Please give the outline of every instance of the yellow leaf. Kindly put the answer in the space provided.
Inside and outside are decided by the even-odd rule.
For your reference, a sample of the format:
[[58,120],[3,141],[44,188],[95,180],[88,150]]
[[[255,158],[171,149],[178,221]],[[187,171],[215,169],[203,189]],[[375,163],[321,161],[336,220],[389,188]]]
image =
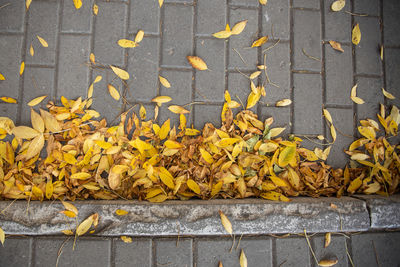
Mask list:
[[264,44],[268,41],[268,36],[264,36],[258,39],[259,40],[254,41],[251,47],[258,47]]
[[333,121],[330,113],[327,109],[323,109],[323,113],[327,121],[331,124],[333,124]]
[[241,33],[245,28],[248,21],[249,20],[245,20],[241,21],[237,23],[232,27],[232,31],[230,32],[234,35],[237,35]]
[[240,259],[240,267],[246,267],[248,266],[247,259],[246,255],[245,254],[243,248],[241,251],[240,257],[239,261]]
[[207,151],[202,148],[199,149],[199,150],[203,159],[208,163],[210,164],[214,162],[213,158]]
[[345,5],[345,0],[338,0],[334,2],[333,2],[331,6],[331,10],[335,12],[339,11],[343,9]]
[[352,101],[358,104],[362,104],[365,102],[362,99],[356,96],[357,92],[357,87],[358,85],[357,84],[353,86],[351,90],[351,97]]
[[337,137],[336,130],[334,126],[332,124],[330,127],[330,132],[333,139],[333,142],[335,142]]
[[97,83],[101,81],[102,80],[102,76],[98,75],[98,77],[97,75],[93,83]]
[[260,194],[261,197],[265,199],[277,201],[282,201],[289,202],[290,200],[290,199],[280,193],[273,191],[268,191],[270,192],[265,192]]
[[76,232],[77,235],[80,236],[86,233],[90,228],[94,222],[95,221],[95,217],[99,215],[96,213],[90,216],[86,219],[77,227]]
[[259,100],[261,96],[260,92],[259,94],[258,92],[257,94],[252,91],[249,95],[247,100],[247,104],[246,109],[249,109],[256,105]]
[[268,0],[259,0],[260,4],[265,5],[266,5]]
[[73,0],[75,8],[78,9],[80,9],[82,5],[82,1],[80,0]]
[[97,16],[98,14],[99,9],[97,4],[95,3],[94,2],[93,6],[92,10],[93,8],[93,14]]
[[177,105],[172,105],[167,108],[172,112],[176,114],[184,114],[189,113],[189,111],[182,107]]
[[17,103],[17,100],[13,98],[9,97],[0,97],[0,98],[3,102],[10,103]]
[[112,144],[111,143],[100,140],[95,140],[95,142],[94,140],[95,144],[99,146],[100,148],[104,149],[108,149],[112,147]]
[[154,98],[153,97],[152,102],[154,102],[160,105],[164,103],[170,102],[172,99],[171,97],[167,96],[158,96]]
[[5,238],[5,234],[4,230],[0,227],[0,241],[4,247]]
[[46,40],[41,37],[37,35],[37,37],[39,41],[43,47],[48,47],[48,44]]
[[187,181],[187,185],[191,190],[197,194],[200,194],[200,188],[198,184],[193,180],[192,179],[188,179]]
[[270,130],[270,137],[273,138],[281,134],[286,128],[274,128]]
[[26,10],[28,10],[32,2],[32,0],[26,0]]
[[27,150],[27,152],[25,155],[25,160],[27,160],[34,157],[35,156],[40,153],[44,145],[44,138],[43,134],[40,134],[32,140]]
[[121,209],[118,209],[115,211],[116,215],[121,216],[127,215],[129,212],[125,210]]
[[77,160],[72,154],[68,153],[63,153],[63,157],[64,161],[68,163],[68,164],[75,165],[77,162]]
[[216,142],[215,144],[217,147],[221,147],[221,148],[229,146],[234,144],[239,141],[241,140],[238,138],[222,138],[222,139]]
[[320,266],[328,267],[336,265],[338,263],[338,259],[322,259],[324,260],[320,260],[318,264]]
[[349,193],[353,193],[362,185],[362,181],[360,177],[357,178],[352,181],[347,189],[347,190]]
[[382,87],[382,91],[385,97],[389,99],[395,99],[395,98],[392,94],[388,92],[383,88]]
[[74,218],[78,215],[77,214],[73,212],[68,210],[64,210],[64,211],[59,212],[70,218]]
[[371,140],[374,140],[376,137],[376,133],[373,127],[367,126],[359,126],[358,129],[359,133],[365,137]]
[[187,56],[188,63],[189,62],[192,66],[194,68],[200,70],[207,70],[208,68],[206,64],[200,57],[196,56]]
[[168,140],[164,143],[165,147],[172,149],[178,149],[184,147],[183,145],[178,142],[170,140]]
[[33,99],[29,102],[28,101],[28,106],[31,106],[32,107],[37,105],[43,101],[47,96],[48,95],[44,95],[44,96],[37,97]]
[[351,158],[352,160],[363,161],[369,158],[369,156],[365,154],[361,153],[356,153],[352,155]]
[[331,242],[331,233],[326,233],[325,236],[325,241],[324,248],[328,247]]
[[232,235],[233,231],[231,222],[229,220],[225,214],[220,210],[219,209],[219,213],[221,221],[221,222],[226,231],[231,235]]
[[166,173],[162,172],[161,173],[160,171],[159,176],[162,182],[166,185],[171,189],[175,189],[173,188],[175,187],[172,175],[167,175]]
[[115,67],[111,65],[110,66],[111,68],[116,75],[120,78],[124,80],[128,80],[129,78],[129,73],[124,70],[121,69],[117,67]]
[[5,80],[5,78],[0,72],[0,80]]
[[108,87],[109,94],[117,101],[120,99],[120,95],[118,91],[113,85],[109,84],[108,84],[107,88]]
[[31,121],[33,128],[39,132],[43,133],[45,128],[44,123],[44,122],[41,116],[31,108]]
[[154,197],[146,199],[150,202],[155,203],[159,203],[163,202],[168,199],[168,196],[164,194],[161,194],[157,195]]
[[281,100],[277,102],[276,101],[276,106],[279,107],[287,106],[291,104],[293,102],[289,99],[285,99]]
[[19,71],[20,76],[24,73],[25,65],[24,61],[22,61],[20,67],[20,73]]
[[53,191],[54,189],[52,181],[49,179],[46,184],[46,189],[45,194],[47,199],[50,199],[53,194]]
[[161,76],[159,76],[160,83],[165,87],[168,88],[172,87],[171,86],[168,80],[165,78]]
[[344,52],[343,48],[342,48],[340,43],[332,40],[330,40],[329,43],[333,49],[338,50],[336,51]]
[[91,52],[89,58],[92,63],[95,64],[95,55],[92,53]]
[[31,43],[30,48],[30,54],[33,58],[34,54],[34,49]]
[[384,53],[384,47],[385,46],[381,45],[380,50],[380,57],[381,61],[383,61]]
[[75,173],[70,176],[70,179],[85,180],[91,177],[92,177],[92,175],[88,173],[84,172],[77,172],[79,173]]
[[200,134],[200,131],[199,130],[190,128],[186,128],[185,131],[185,135],[190,136],[194,136]]
[[284,167],[288,165],[295,157],[296,147],[294,146],[287,146],[280,152],[278,160],[278,165],[283,168]]
[[144,120],[146,119],[146,113],[147,113],[145,108],[141,103],[139,110],[139,114],[141,119]]
[[258,77],[261,73],[261,71],[256,71],[252,73],[252,74],[248,77],[252,80]]
[[143,30],[139,30],[135,37],[135,43],[140,43],[143,39],[144,35],[144,31]]
[[161,127],[159,132],[158,135],[160,139],[161,140],[165,139],[167,137],[170,130],[170,119],[166,120],[168,121],[165,121]]
[[120,237],[123,242],[128,243],[132,243],[132,238],[130,237],[124,236],[122,236]]
[[352,31],[352,42],[354,45],[358,45],[360,43],[361,37],[361,33],[358,22],[354,27]]
[[73,235],[73,231],[69,229],[67,230],[62,230],[61,232],[65,234],[66,235]]
[[215,37],[221,39],[229,38],[232,34],[232,32],[224,30],[222,31],[221,31],[211,34]]
[[270,176],[270,178],[275,185],[281,187],[287,187],[288,185],[286,181],[276,176]]
[[118,40],[118,45],[122,47],[123,48],[133,48],[137,46],[135,42],[131,40],[127,39],[122,39]]
[[164,0],[158,0],[159,4],[160,9],[161,8],[163,4]]
[[16,138],[31,139],[36,137],[41,134],[40,133],[40,132],[32,128],[25,126],[17,126],[19,127],[14,127],[12,130],[12,134],[14,134]]
[[270,142],[268,143],[262,143],[258,149],[260,151],[264,153],[268,153],[276,151],[276,150],[279,146],[275,143]]
[[66,202],[62,200],[61,201],[65,209],[74,213],[77,215],[78,213],[78,209],[72,204],[68,202]]

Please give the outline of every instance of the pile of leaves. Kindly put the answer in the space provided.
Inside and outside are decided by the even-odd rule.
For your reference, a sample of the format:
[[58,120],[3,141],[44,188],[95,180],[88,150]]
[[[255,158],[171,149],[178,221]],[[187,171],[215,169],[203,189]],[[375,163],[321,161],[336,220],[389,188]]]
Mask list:
[[[14,125],[13,121],[4,117],[0,118],[0,173],[0,191],[2,199],[30,199],[34,200],[55,199],[145,199],[152,202],[160,202],[170,199],[199,199],[260,197],[273,200],[289,201],[288,197],[303,195],[315,197],[359,193],[388,195],[395,193],[398,189],[400,171],[399,146],[390,145],[389,138],[397,134],[397,128],[400,121],[399,111],[394,105],[389,115],[382,107],[378,119],[386,135],[378,137],[377,133],[382,131],[378,123],[370,119],[361,121],[358,130],[362,137],[351,144],[347,152],[351,157],[350,164],[343,169],[334,169],[325,163],[330,148],[322,150],[317,147],[314,151],[301,147],[302,139],[293,135],[285,139],[279,136],[285,128],[272,128],[273,117],[261,122],[251,110],[242,110],[234,116],[231,107],[238,107],[226,90],[224,104],[221,115],[222,125],[218,128],[208,122],[201,131],[187,126],[186,118],[187,110],[179,106],[171,106],[180,115],[180,125],[171,127],[169,119],[160,126],[151,119],[146,121],[144,107],[139,117],[130,110],[122,114],[119,125],[108,127],[105,119],[98,121],[99,113],[90,108],[90,99],[68,100],[62,96],[60,105],[49,102],[46,110],[40,109],[39,113],[31,109],[31,127]],[[323,110],[327,121],[333,121],[328,111]]]

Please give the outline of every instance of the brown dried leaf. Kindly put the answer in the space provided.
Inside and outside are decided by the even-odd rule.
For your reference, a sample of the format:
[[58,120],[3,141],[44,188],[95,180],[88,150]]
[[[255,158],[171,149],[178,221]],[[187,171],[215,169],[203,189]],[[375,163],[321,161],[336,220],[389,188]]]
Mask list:
[[333,49],[338,50],[336,51],[344,52],[343,48],[342,48],[340,43],[332,40],[330,40],[329,43]]

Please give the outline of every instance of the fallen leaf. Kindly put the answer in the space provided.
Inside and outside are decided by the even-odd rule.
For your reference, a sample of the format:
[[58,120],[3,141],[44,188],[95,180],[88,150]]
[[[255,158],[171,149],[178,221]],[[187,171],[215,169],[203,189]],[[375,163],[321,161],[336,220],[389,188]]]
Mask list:
[[294,146],[288,146],[284,148],[279,155],[278,161],[278,165],[283,168],[284,167],[285,167],[292,161],[295,156],[296,152],[296,147]]
[[0,80],[5,80],[5,78],[0,72]]
[[80,0],[73,0],[74,5],[76,9],[80,9],[82,5],[82,1]]
[[333,49],[338,50],[336,51],[344,52],[343,48],[342,48],[340,43],[332,40],[330,40],[329,43]]
[[133,48],[137,46],[135,42],[131,40],[125,39],[122,39],[118,40],[118,45],[122,47],[123,48]]
[[0,100],[4,101],[2,102],[11,103],[17,103],[17,100],[13,98],[9,97],[0,97]]
[[124,70],[117,67],[115,67],[111,65],[110,66],[111,68],[116,75],[123,80],[128,80],[129,78],[129,73]]
[[338,263],[338,259],[327,259],[323,260],[320,260],[318,264],[320,265],[318,266],[330,267],[328,266],[333,266]]
[[352,42],[354,45],[358,45],[360,43],[361,37],[361,33],[358,22],[354,27],[352,31]]
[[189,62],[192,66],[194,68],[200,70],[207,70],[208,68],[206,64],[200,57],[196,56],[187,56],[188,63]]
[[146,119],[146,113],[147,113],[145,108],[141,103],[139,110],[139,114],[141,119],[144,120]]
[[32,107],[37,105],[43,101],[47,96],[48,95],[44,95],[44,96],[37,97],[28,102],[28,104],[27,105]]
[[331,233],[326,233],[325,235],[325,239],[324,248],[328,247],[331,242]]
[[92,53],[91,52],[89,58],[92,63],[95,64],[95,55]]
[[383,61],[384,53],[384,47],[385,46],[381,45],[380,50],[380,57],[381,61]]
[[170,102],[172,99],[171,97],[167,96],[158,96],[154,98],[153,97],[152,102],[154,102],[160,105],[164,103]]
[[32,2],[32,0],[26,0],[26,4],[25,2],[26,6],[26,10],[28,10]]
[[129,212],[125,210],[121,209],[118,209],[115,211],[116,215],[121,216],[127,215]]
[[124,236],[122,236],[120,237],[123,242],[128,243],[132,243],[132,238],[130,237]]
[[214,162],[213,158],[212,158],[211,154],[202,148],[199,149],[199,150],[202,157],[206,162],[210,164]]
[[0,227],[0,241],[4,247],[5,238],[5,234],[4,230]]
[[39,132],[43,133],[45,129],[44,121],[43,120],[41,116],[31,108],[31,119],[32,127]]
[[33,58],[34,54],[34,49],[31,43],[30,48],[30,54]]
[[258,39],[259,40],[254,41],[251,47],[258,47],[264,44],[268,41],[268,36],[264,36]]
[[21,62],[20,68],[20,72],[19,73],[21,77],[24,72],[25,66],[24,60],[23,62]]
[[37,137],[41,133],[36,130],[32,128],[25,126],[17,126],[12,129],[12,134],[16,135],[15,136],[15,137],[25,139],[31,139]]
[[32,158],[41,152],[41,151],[44,146],[44,136],[41,132],[40,135],[36,136],[31,142],[29,146],[25,155],[25,160],[31,159]]
[[99,9],[97,4],[95,3],[94,2],[93,6],[92,10],[93,8],[93,14],[97,16],[98,14]]
[[359,104],[363,104],[365,103],[364,100],[363,100],[360,98],[356,96],[357,92],[357,87],[358,85],[357,84],[353,86],[351,90],[351,100],[356,103]]
[[261,71],[256,71],[252,73],[252,74],[248,77],[252,80],[258,77],[261,73]]
[[270,137],[273,138],[281,134],[286,128],[272,128],[269,133],[270,133]]
[[246,267],[248,266],[247,259],[246,255],[245,254],[243,249],[241,250],[240,259],[240,267]]
[[268,0],[259,0],[259,3],[263,5],[266,5]]
[[144,31],[143,30],[139,30],[136,35],[135,38],[135,43],[140,43],[143,39],[144,35]]
[[198,184],[193,180],[192,179],[188,179],[187,184],[187,185],[191,190],[197,194],[200,194],[200,188]]
[[394,96],[390,93],[385,90],[386,89],[382,88],[382,91],[385,97],[389,99],[395,99],[395,96]]
[[86,233],[90,228],[94,222],[95,216],[99,216],[98,215],[96,212],[95,214],[93,214],[86,219],[77,227],[76,232],[77,236],[80,236]]
[[159,76],[160,83],[165,87],[168,88],[172,87],[171,86],[168,80],[165,78],[161,76]]
[[281,100],[277,102],[276,101],[276,106],[279,107],[287,106],[291,104],[293,102],[289,99],[285,99]]
[[333,124],[333,121],[330,113],[327,109],[323,109],[323,113],[327,121],[331,124]]
[[163,4],[164,0],[158,0],[159,4],[160,9],[161,8]]
[[37,35],[37,37],[39,41],[43,47],[48,47],[48,44],[46,40],[41,37]]
[[215,37],[221,39],[229,38],[232,34],[232,33],[233,32],[224,30],[222,31],[221,31],[211,34]]
[[189,113],[189,111],[182,107],[177,105],[172,105],[168,107],[169,110],[174,113],[179,114],[185,114]]
[[242,21],[241,21],[235,24],[232,28],[231,32],[233,35],[237,35],[241,33],[245,28],[248,21],[249,20],[244,20]]
[[107,87],[110,95],[117,101],[120,99],[120,95],[118,91],[113,85],[109,84],[108,83]]
[[219,209],[219,213],[221,221],[221,222],[226,231],[231,235],[232,235],[233,231],[231,222],[229,220],[225,214],[220,210]]
[[345,0],[338,0],[334,2],[333,2],[331,6],[331,10],[335,12],[339,11],[343,9],[345,5]]
[[89,173],[83,172],[77,172],[79,173],[75,173],[70,176],[70,179],[85,180],[93,176]]
[[70,211],[76,214],[77,216],[78,214],[78,209],[71,203],[61,200],[61,202],[66,210]]

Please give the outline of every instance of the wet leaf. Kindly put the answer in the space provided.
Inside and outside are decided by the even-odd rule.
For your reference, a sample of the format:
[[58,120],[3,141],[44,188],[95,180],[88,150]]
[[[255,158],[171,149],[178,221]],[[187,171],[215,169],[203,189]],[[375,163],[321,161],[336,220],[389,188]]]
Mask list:
[[248,266],[247,259],[246,255],[245,254],[243,249],[241,250],[240,259],[240,267],[246,267]]
[[107,86],[109,93],[113,99],[114,98],[117,102],[120,99],[120,95],[118,91],[113,85],[109,84]]
[[115,211],[116,215],[121,216],[127,215],[129,212],[125,210],[121,209],[118,209]]
[[4,247],[5,238],[5,234],[4,230],[0,227],[0,241]]
[[333,49],[338,50],[336,51],[344,52],[343,48],[342,48],[340,43],[332,40],[330,40],[329,43]]
[[276,106],[279,107],[287,106],[291,104],[293,102],[289,99],[285,99],[281,100],[277,102],[276,101]]
[[28,102],[28,104],[27,105],[32,107],[37,105],[41,103],[47,96],[48,95],[44,95],[44,96],[37,97]]
[[121,39],[119,40],[118,41],[118,45],[122,47],[123,48],[133,48],[137,46],[136,44],[137,43],[133,41],[128,39]]
[[168,88],[172,87],[171,86],[168,80],[165,78],[161,76],[159,76],[160,83],[165,87]]
[[122,236],[120,237],[123,242],[128,243],[132,243],[132,238],[130,237],[124,236]]
[[354,27],[352,31],[352,42],[354,45],[358,45],[360,43],[361,37],[361,33],[358,22]]
[[200,57],[196,56],[187,56],[188,63],[189,62],[192,66],[192,67],[198,70],[207,70],[208,68],[206,64]]
[[129,78],[129,73],[124,70],[121,69],[117,67],[113,67],[115,66],[110,65],[111,68],[116,75],[123,80],[128,80]]
[[225,214],[220,210],[219,209],[219,213],[221,221],[221,222],[226,231],[231,235],[232,235],[233,231],[231,222],[229,220]]
[[17,103],[17,100],[13,98],[9,97],[0,97],[0,100],[4,101],[2,102],[11,103]]
[[331,6],[331,10],[335,12],[339,11],[343,9],[345,5],[345,0],[338,0],[334,2],[333,2]]
[[24,72],[25,66],[25,62],[23,62],[25,61],[21,62],[20,68],[20,72],[19,73],[21,77]]
[[261,46],[267,42],[268,40],[268,36],[264,36],[258,39],[259,40],[254,41],[251,47],[257,47]]
[[193,180],[192,179],[188,179],[187,184],[187,185],[191,190],[197,194],[200,194],[200,188],[198,184]]
[[74,5],[76,9],[80,9],[82,5],[82,0],[73,0]]
[[172,105],[168,107],[169,110],[174,113],[179,114],[185,114],[189,113],[189,111],[182,107],[177,105]]
[[395,99],[395,98],[392,94],[388,92],[383,88],[382,87],[382,92],[386,98],[391,99]]
[[47,48],[48,46],[48,44],[46,40],[41,37],[37,35],[37,39],[38,39],[42,46]]
[[241,33],[245,28],[248,21],[249,20],[244,20],[242,21],[241,21],[235,24],[232,28],[231,32],[233,35],[237,35]]
[[322,259],[324,260],[320,260],[318,264],[320,265],[318,266],[324,266],[326,267],[333,266],[338,263],[338,259]]

